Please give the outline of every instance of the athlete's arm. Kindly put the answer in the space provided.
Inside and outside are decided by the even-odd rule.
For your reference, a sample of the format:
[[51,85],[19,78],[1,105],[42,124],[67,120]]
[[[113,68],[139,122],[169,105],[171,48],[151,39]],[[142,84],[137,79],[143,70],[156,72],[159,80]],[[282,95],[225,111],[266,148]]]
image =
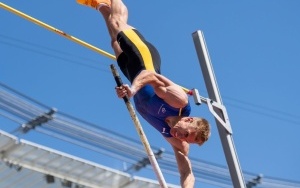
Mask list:
[[194,175],[193,175],[191,163],[188,157],[189,145],[187,142],[181,141],[172,137],[168,138],[165,139],[172,145],[176,159],[179,173],[180,173],[180,177],[181,187],[184,188],[192,188],[194,187],[195,179]]
[[186,106],[188,102],[188,97],[181,87],[165,77],[152,71],[144,70],[134,79],[134,80],[130,88],[128,85],[123,85],[123,87],[119,87],[117,88],[117,92],[118,96],[122,98],[123,97],[127,94],[128,97],[131,97],[135,95],[137,91],[138,91],[143,87],[148,84],[149,84],[153,87],[156,94],[166,102],[170,105],[176,108],[182,108]]

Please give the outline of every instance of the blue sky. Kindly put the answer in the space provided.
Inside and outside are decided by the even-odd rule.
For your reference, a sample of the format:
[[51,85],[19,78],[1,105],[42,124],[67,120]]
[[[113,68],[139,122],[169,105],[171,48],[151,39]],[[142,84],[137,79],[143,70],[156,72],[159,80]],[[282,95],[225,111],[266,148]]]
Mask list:
[[[155,45],[160,52],[162,60],[162,73],[177,83],[188,88],[197,88],[202,96],[207,97],[206,90],[191,35],[196,30],[203,31],[222,98],[227,109],[233,132],[233,137],[242,169],[249,172],[280,178],[300,181],[300,154],[299,145],[300,117],[298,113],[300,104],[299,74],[300,48],[300,2],[296,0],[250,1],[234,2],[193,0],[186,2],[153,0],[155,1],[125,1],[129,11],[129,23],[136,27],[145,37]],[[115,84],[109,67],[114,61],[36,25],[2,9],[0,13],[1,26],[0,33],[0,81],[21,92],[49,106],[55,107],[60,111],[121,133],[135,139],[139,139],[123,101],[118,99],[114,91]],[[91,9],[79,5],[73,1],[54,0],[50,1],[17,1],[3,0],[2,2],[63,31],[113,54],[110,45],[110,39],[101,15]],[[212,138],[202,147],[192,146],[190,156],[226,166],[225,159],[215,122],[206,105],[198,106],[193,105],[192,115],[206,117],[212,123]],[[160,135],[144,121],[140,119],[150,144],[172,150]],[[45,145],[49,144],[41,136],[25,138]],[[60,149],[79,155],[80,151],[69,151],[60,145]],[[82,157],[90,158],[81,153]],[[123,82],[127,82],[123,76]]]

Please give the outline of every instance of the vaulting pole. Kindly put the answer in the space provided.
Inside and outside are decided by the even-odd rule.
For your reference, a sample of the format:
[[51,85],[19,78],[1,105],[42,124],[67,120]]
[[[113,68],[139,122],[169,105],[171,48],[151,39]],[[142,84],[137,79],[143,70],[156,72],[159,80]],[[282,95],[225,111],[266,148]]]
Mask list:
[[[146,136],[141,125],[139,120],[131,103],[127,96],[126,95],[123,99],[125,103],[133,121],[136,129],[140,137],[142,144],[143,144],[148,156],[150,162],[154,170],[159,182],[161,187],[163,188],[167,188],[167,185],[160,169],[158,165],[157,161],[153,152],[150,146]],[[121,86],[123,84],[118,72],[114,65],[112,64],[110,67],[116,82],[118,86]]]

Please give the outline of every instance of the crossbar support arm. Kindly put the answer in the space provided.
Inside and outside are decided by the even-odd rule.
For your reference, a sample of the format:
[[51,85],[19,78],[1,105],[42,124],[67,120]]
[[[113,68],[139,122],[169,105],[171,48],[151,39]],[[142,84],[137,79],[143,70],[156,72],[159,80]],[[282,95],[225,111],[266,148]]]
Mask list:
[[[228,116],[227,111],[224,105],[218,103],[210,99],[202,97],[199,93],[197,89],[193,89],[193,94],[194,100],[196,105],[199,105],[203,103],[207,104],[210,111],[216,119],[217,120],[219,121],[228,132],[228,133],[232,134],[232,130],[230,125]],[[219,116],[219,115],[215,110],[217,109],[222,111],[224,116],[224,121],[223,118]]]

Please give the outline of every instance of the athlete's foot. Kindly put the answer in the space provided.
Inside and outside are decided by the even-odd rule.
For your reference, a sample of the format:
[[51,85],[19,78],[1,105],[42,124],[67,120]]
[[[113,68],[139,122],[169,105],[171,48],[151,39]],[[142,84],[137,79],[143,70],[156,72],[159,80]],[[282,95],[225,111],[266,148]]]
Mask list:
[[102,7],[104,6],[110,8],[111,6],[111,1],[109,0],[77,0],[77,4],[78,3],[82,5],[85,5],[96,9],[98,10]]

